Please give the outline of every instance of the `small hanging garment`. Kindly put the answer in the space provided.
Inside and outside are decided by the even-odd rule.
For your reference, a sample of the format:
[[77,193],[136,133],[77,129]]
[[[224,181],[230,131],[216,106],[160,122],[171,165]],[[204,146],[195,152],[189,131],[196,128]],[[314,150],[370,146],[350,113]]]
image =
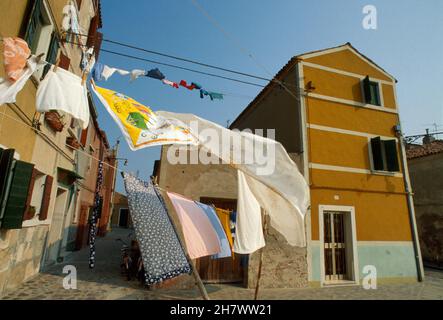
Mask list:
[[212,100],[216,99],[223,100],[224,97],[223,94],[214,92],[209,92],[209,95],[211,99]]
[[82,70],[89,73],[92,70],[95,63],[94,48],[92,47],[82,51],[82,58],[80,66]]
[[23,39],[7,37],[3,39],[4,51],[3,50],[5,72],[9,81],[14,82],[18,80],[23,74],[27,65],[27,61],[31,54],[31,50],[29,48],[27,43]]
[[203,99],[205,95],[206,96],[209,96],[212,102],[214,99],[218,99],[223,100],[223,94],[218,93],[214,92],[207,91],[203,89],[200,89],[200,98]]
[[149,70],[146,76],[149,77],[156,79],[161,80],[165,79],[165,77],[158,68],[153,69]]
[[131,83],[132,82],[136,80],[136,79],[142,76],[145,76],[147,74],[145,70],[144,70],[135,69],[130,72]]
[[33,56],[27,60],[27,66],[24,71],[24,72],[18,80],[14,82],[12,82],[6,79],[0,78],[0,105],[6,103],[15,103],[17,94],[22,90],[27,81],[39,66],[43,66],[46,62],[37,62],[37,57]]
[[51,110],[58,110],[66,112],[78,120],[82,128],[87,129],[89,122],[89,106],[86,86],[82,84],[82,79],[76,75],[60,67],[54,72],[52,67],[39,86],[36,95],[36,108],[38,112],[47,112]]
[[106,81],[116,72],[123,76],[129,75],[131,73],[128,71],[124,70],[110,67],[106,65],[104,65],[102,73],[102,76]]
[[175,193],[166,192],[170,199],[180,220],[182,227],[187,249],[190,257],[193,259],[205,256],[213,255],[221,252],[220,245],[217,234],[212,225],[208,217],[198,205],[193,201]]
[[163,83],[170,86],[178,89],[179,87],[180,86],[176,83],[172,81],[165,79],[161,80]]
[[199,202],[195,203],[205,212],[218,236],[219,242],[220,242],[221,252],[217,254],[212,256],[214,259],[229,257],[232,255],[230,244],[226,234],[222,225],[213,207]]
[[151,182],[144,182],[128,174],[124,173],[124,183],[128,198],[129,209],[143,261],[146,278],[146,282],[148,285],[156,283],[187,273],[191,273],[191,267],[187,259],[184,251],[167,211],[163,200]]
[[97,82],[101,81],[105,79],[103,75],[104,65],[98,62],[94,65],[94,67],[92,71],[92,78]]
[[226,235],[230,245],[232,251],[233,243],[233,239],[231,231],[230,218],[230,212],[231,211],[218,208],[216,208],[216,213],[221,223]]
[[91,269],[95,267],[96,249],[95,244],[97,232],[97,224],[99,217],[99,212],[101,209],[101,198],[100,193],[102,188],[103,182],[103,162],[99,160],[98,169],[98,174],[96,182],[96,187],[94,199],[94,205],[92,214],[91,218],[89,222],[89,245],[90,249],[89,262],[89,266]]
[[244,173],[238,170],[238,194],[236,230],[236,235],[234,241],[234,247],[233,249],[235,253],[244,254],[250,254],[265,246],[265,242],[262,227],[261,209],[260,205],[252,193],[249,187]]
[[200,89],[200,98],[202,99],[209,94],[208,91],[204,90],[205,89]]
[[196,87],[192,84],[190,85],[189,86],[185,80],[181,80],[179,84],[179,85],[184,87],[190,90],[194,90],[195,88]]
[[198,90],[202,89],[202,86],[200,84],[193,82],[191,84],[194,88]]

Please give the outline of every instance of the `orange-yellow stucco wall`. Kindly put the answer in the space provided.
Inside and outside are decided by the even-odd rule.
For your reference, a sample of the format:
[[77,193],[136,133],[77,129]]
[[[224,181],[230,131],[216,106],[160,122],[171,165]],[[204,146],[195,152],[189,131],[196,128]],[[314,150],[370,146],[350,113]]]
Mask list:
[[[351,206],[355,208],[357,241],[411,241],[411,234],[406,196],[403,178],[399,176],[326,170],[309,168],[311,195],[311,240],[319,240],[319,205],[334,205]],[[306,121],[310,124],[347,130],[361,133],[395,138],[393,127],[400,122],[397,114],[338,102],[327,101],[314,97],[305,97]],[[311,163],[357,169],[370,170],[369,145],[369,138],[365,136],[327,131],[308,127],[308,158]],[[368,75],[372,78],[390,82],[381,84],[384,103],[383,107],[396,110],[394,83],[392,79],[359,57],[349,49],[307,59],[305,61],[363,76]],[[354,76],[341,74],[305,65],[303,71],[305,85],[311,80],[315,88],[311,93],[363,103],[361,79]],[[402,160],[398,145],[397,149],[399,162]]]

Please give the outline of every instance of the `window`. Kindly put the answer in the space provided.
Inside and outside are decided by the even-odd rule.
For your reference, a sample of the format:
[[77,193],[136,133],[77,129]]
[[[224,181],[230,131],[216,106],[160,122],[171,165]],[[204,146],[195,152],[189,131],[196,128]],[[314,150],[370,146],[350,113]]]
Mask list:
[[370,147],[371,150],[373,170],[380,171],[395,172],[399,172],[399,164],[397,150],[397,146],[396,140],[383,140],[379,137],[371,139]]
[[363,80],[363,87],[365,103],[378,106],[381,106],[380,90],[378,82],[370,81],[369,76],[365,76],[367,77]]
[[[34,0],[31,12],[27,24],[24,38],[30,48],[32,53],[38,55],[42,53],[44,54],[42,58],[51,63],[55,63],[56,61],[59,47],[57,34],[55,30],[54,25],[51,20],[49,12],[43,0]],[[38,78],[43,77],[49,69],[48,65],[38,74]]]
[[1,224],[2,229],[21,229],[26,207],[28,196],[28,192],[32,176],[34,166],[35,165],[18,160],[14,160],[12,166],[11,171],[7,173],[10,178],[8,182],[8,191],[3,200],[2,207],[3,210]]

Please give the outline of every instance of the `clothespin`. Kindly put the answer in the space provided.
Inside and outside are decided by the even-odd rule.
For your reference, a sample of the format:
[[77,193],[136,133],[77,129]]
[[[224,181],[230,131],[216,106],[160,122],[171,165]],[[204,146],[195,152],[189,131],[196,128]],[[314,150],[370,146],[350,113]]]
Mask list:
[[54,66],[53,71],[54,72],[56,72],[58,68],[58,65],[60,61],[60,57],[58,57]]
[[45,53],[42,53],[38,55],[37,54],[36,59],[37,63],[41,63],[39,62],[41,61],[44,54]]
[[85,83],[87,79],[89,73],[87,72],[83,72],[82,77],[81,85],[83,86]]

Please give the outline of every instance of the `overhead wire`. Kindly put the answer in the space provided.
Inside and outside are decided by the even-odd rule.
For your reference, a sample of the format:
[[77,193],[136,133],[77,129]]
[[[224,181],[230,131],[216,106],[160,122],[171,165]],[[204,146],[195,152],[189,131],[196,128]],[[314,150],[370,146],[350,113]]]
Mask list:
[[[65,146],[75,151],[79,152],[92,159],[97,161],[101,161],[104,163],[103,164],[120,172],[124,172],[123,171],[114,166],[111,165],[105,161],[97,158],[88,153],[87,152],[77,148],[75,148],[67,144],[65,144]],[[3,116],[15,121],[23,125],[28,127],[34,131],[38,134],[43,134],[43,132],[36,128],[31,125],[28,124],[7,114],[6,115],[5,109],[2,114]],[[53,144],[58,146],[57,143],[48,137],[46,138]],[[60,151],[56,149],[55,151],[62,154],[63,155]]]
[[284,82],[272,76],[272,74],[268,71],[266,67],[259,62],[252,53],[241,45],[240,42],[221,26],[221,24],[214,18],[199,4],[197,0],[190,0],[195,7],[229,40],[243,53],[247,55],[250,58],[261,68],[272,77],[273,77],[270,81],[278,83],[282,87],[293,97],[298,101],[300,99],[294,93],[287,88]]
[[[120,46],[148,53],[165,57],[177,60],[210,68],[243,76],[265,81],[278,83],[282,83],[288,86],[295,86],[294,84],[290,84],[273,78],[268,78],[260,76],[255,75],[248,73],[222,67],[194,60],[160,52],[128,44],[118,41],[103,38],[102,41],[114,44]],[[82,37],[86,37],[90,38],[91,36],[79,33],[66,32],[70,34],[76,35]],[[101,49],[100,51],[110,52],[110,50]],[[155,63],[162,64],[162,62],[152,62]],[[270,72],[265,69],[268,74]],[[258,85],[263,87],[265,85]]]

